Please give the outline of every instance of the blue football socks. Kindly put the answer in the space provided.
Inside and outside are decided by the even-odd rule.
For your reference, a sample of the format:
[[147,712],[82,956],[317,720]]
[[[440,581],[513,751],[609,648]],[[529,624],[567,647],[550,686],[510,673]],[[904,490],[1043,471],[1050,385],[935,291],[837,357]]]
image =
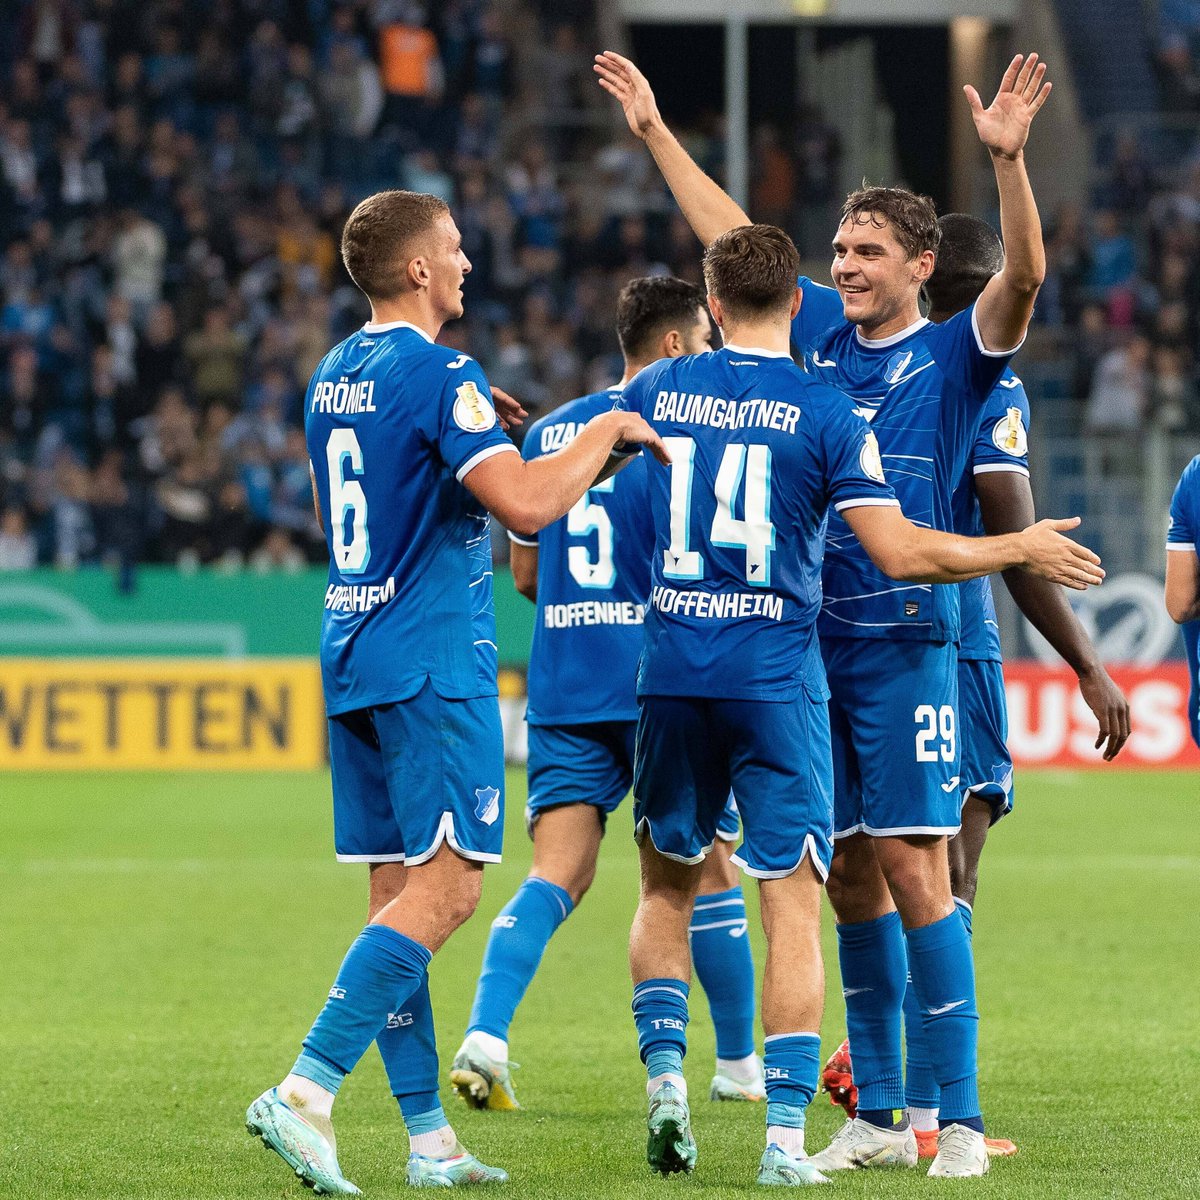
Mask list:
[[754,1054],[755,981],[743,890],[738,886],[727,891],[698,897],[689,931],[691,951],[696,974],[705,992],[716,1034],[716,1054],[719,1059],[736,1060]]
[[764,1050],[764,1069],[767,1098],[767,1127],[804,1129],[806,1108],[815,1094],[820,1069],[819,1036],[811,1032],[766,1036]]
[[647,980],[635,986],[632,1006],[638,1036],[640,1055],[651,1079],[664,1074],[682,1075],[682,1063],[686,1050],[686,1029],[688,1021],[688,1003],[689,985],[680,979],[660,978]]
[[[376,1041],[391,1087],[410,1133],[417,1134],[439,1128],[446,1123],[438,1093],[439,1066],[427,975],[413,994],[402,1006],[402,1011],[389,1014],[387,1025],[377,1036]],[[437,1125],[429,1126],[429,1121],[440,1115],[441,1119]]]
[[909,966],[924,1025],[924,1031],[934,1078],[940,1086],[939,1124],[944,1127],[955,1122],[982,1129],[977,1083],[977,1047],[978,1017],[970,939],[959,909],[931,925],[906,931]]
[[335,1094],[343,1081],[387,1023],[390,1014],[398,1013],[423,982],[431,956],[427,948],[386,926],[372,923],[359,934],[347,953],[325,1005],[305,1039],[292,1073],[307,1078]]
[[887,1113],[886,1127],[892,1126],[892,1112],[904,1106],[901,1045],[901,1015],[906,979],[905,939],[899,915],[894,911],[871,921],[837,925],[838,948],[855,1082],[859,1090],[859,1112]]
[[536,972],[550,938],[575,908],[570,896],[562,887],[543,879],[529,876],[521,885],[513,897],[492,924],[468,1026],[468,1032],[480,1031],[507,1041],[509,1028],[517,1008]]

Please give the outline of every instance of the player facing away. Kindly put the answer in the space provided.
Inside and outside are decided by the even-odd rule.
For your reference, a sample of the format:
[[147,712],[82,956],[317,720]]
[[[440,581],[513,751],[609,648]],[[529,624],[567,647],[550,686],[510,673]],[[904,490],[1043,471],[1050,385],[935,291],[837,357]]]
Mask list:
[[[538,605],[529,676],[529,800],[526,814],[534,849],[530,874],[492,924],[466,1037],[453,1061],[450,1080],[464,1100],[475,1107],[505,1110],[517,1107],[508,1060],[508,1029],[551,937],[576,907],[594,879],[607,816],[623,801],[632,783],[637,707],[635,684],[647,598],[653,533],[646,514],[646,468],[640,459],[586,494],[567,515],[532,539],[512,534],[512,567],[517,588]],[[692,928],[693,959],[714,1016],[718,1061],[711,1092],[714,1099],[764,1099],[761,1063],[754,1051],[754,968],[745,927],[745,903],[729,854],[739,826],[735,810],[721,818],[722,851],[709,858]],[[675,278],[647,277],[627,283],[617,304],[617,330],[624,357],[624,378],[612,388],[571,401],[530,426],[521,450],[533,460],[568,444],[592,417],[613,407],[627,383],[649,362],[710,349],[712,326],[701,289]]]
[[710,307],[726,341],[721,351],[657,362],[640,373],[625,390],[622,403],[644,416],[662,437],[672,459],[669,471],[648,464],[650,507],[655,529],[651,595],[638,681],[640,703],[634,789],[642,888],[630,940],[634,1016],[648,1079],[648,1161],[662,1174],[693,1169],[697,1157],[682,1071],[688,1016],[688,927],[700,872],[730,787],[738,798],[744,837],[733,861],[758,880],[768,950],[761,1007],[765,1045],[768,1141],[759,1168],[759,1183],[794,1185],[827,1182],[803,1151],[804,1112],[816,1089],[824,982],[819,937],[820,892],[832,857],[832,784],[826,678],[816,635],[827,512],[831,504],[882,570],[894,578],[949,583],[1024,562],[1078,588],[1101,579],[1094,556],[1042,525],[1006,539],[969,539],[920,527],[906,520],[884,475],[874,434],[843,393],[805,374],[789,357],[790,323],[799,308],[798,255],[787,234],[769,225],[733,229],[711,243],[703,260]]
[[290,1074],[249,1106],[246,1125],[307,1184],[325,1193],[357,1193],[339,1169],[330,1112],[340,1085],[372,1042],[376,1041],[410,1137],[409,1184],[440,1187],[504,1180],[505,1172],[482,1164],[460,1146],[437,1100],[438,1067],[426,971],[432,956],[478,904],[484,863],[499,861],[503,820],[503,750],[498,706],[488,511],[529,536],[566,513],[611,463],[611,451],[618,442],[659,444],[644,422],[628,413],[598,415],[564,451],[527,464],[502,430],[486,379],[474,360],[433,342],[445,321],[462,316],[462,281],[470,267],[448,207],[433,196],[390,190],[364,199],[348,218],[341,246],[347,272],[371,302],[371,322],[324,356],[307,388],[306,427],[317,511],[326,532],[331,564],[321,630],[321,667],[329,726],[336,857],[370,865],[369,923],[353,942]]
[[1196,456],[1184,470],[1171,500],[1166,562],[1165,603],[1171,619],[1182,626],[1189,671],[1190,689],[1188,705],[1189,724],[1193,740],[1200,744],[1200,557],[1200,456]]
[[[952,896],[970,936],[981,855],[990,826],[1013,809],[1013,767],[1006,743],[1008,726],[999,631],[990,579],[985,577],[959,584],[961,618],[958,654],[961,828],[948,842]],[[983,407],[968,467],[953,496],[954,529],[968,537],[1023,529],[1036,518],[1028,466],[1029,402],[1019,378],[1006,368]],[[1003,578],[1018,608],[1076,673],[1082,695],[1098,722],[1097,748],[1104,746],[1104,759],[1113,761],[1129,736],[1128,703],[1109,675],[1061,589],[1038,576],[1011,570]],[[940,237],[935,268],[925,287],[930,320],[938,325],[970,306],[1005,262],[1001,240],[988,223],[966,214],[946,214],[939,219]],[[940,1092],[932,1071],[919,1003],[910,979],[904,997],[905,1099],[920,1158],[935,1157]],[[858,1101],[845,1041],[825,1068],[822,1087],[854,1117]],[[986,1138],[989,1155],[1002,1156],[1017,1152],[1011,1140]]]
[[[923,1009],[933,1069],[942,1094],[934,1175],[978,1176],[989,1169],[977,1080],[977,1014],[970,942],[951,895],[946,839],[959,828],[959,748],[956,728],[958,597],[956,589],[898,586],[880,573],[836,513],[831,519],[824,567],[821,648],[830,679],[832,740],[836,779],[835,852],[827,888],[835,912],[847,1021],[860,1091],[859,1110],[815,1161],[825,1170],[917,1161],[916,1140],[904,1109],[901,1013],[908,973]],[[983,404],[1025,333],[1045,270],[1039,216],[1022,157],[1032,120],[1050,93],[1044,66],[1031,55],[1013,58],[991,105],[986,110],[973,86],[965,89],[980,140],[989,150],[998,187],[1006,261],[970,308],[938,327],[920,317],[919,292],[934,270],[939,231],[931,201],[900,188],[865,188],[846,199],[834,241],[833,290],[802,279],[803,301],[791,333],[810,373],[850,394],[874,430],[904,509],[919,525],[952,528],[951,496],[965,468]],[[645,140],[694,232],[706,243],[749,218],[700,170],[666,128],[644,76],[628,61],[608,51],[595,60],[601,85],[621,103],[631,130]]]

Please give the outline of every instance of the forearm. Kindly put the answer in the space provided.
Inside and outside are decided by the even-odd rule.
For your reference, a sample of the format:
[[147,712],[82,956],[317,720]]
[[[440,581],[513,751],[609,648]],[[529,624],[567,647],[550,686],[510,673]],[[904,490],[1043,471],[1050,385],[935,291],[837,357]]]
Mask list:
[[645,134],[645,142],[689,225],[705,247],[722,234],[733,228],[751,223],[749,218],[737,203],[712,179],[701,169],[666,125],[660,122]]
[[882,569],[895,578],[912,582],[945,584],[961,582],[1006,570],[1022,564],[1025,559],[1025,547],[1019,534],[1010,534],[981,538],[968,537],[912,526],[906,538],[895,549],[895,561]]
[[526,527],[514,531],[520,534],[533,534],[565,515],[589,487],[624,463],[622,459],[613,463],[612,452],[615,441],[611,424],[601,419],[593,419],[565,449],[523,464],[523,477],[520,484],[522,504]]
[[1019,294],[1035,294],[1045,277],[1046,264],[1040,217],[1026,168],[1022,151],[1012,158],[994,154],[992,160],[999,194],[1001,230],[1005,253],[1005,263],[1001,276],[1009,288]]
[[1004,571],[1005,584],[1019,610],[1080,678],[1093,672],[1103,664],[1082,625],[1071,608],[1065,593],[1060,586],[1022,570]]

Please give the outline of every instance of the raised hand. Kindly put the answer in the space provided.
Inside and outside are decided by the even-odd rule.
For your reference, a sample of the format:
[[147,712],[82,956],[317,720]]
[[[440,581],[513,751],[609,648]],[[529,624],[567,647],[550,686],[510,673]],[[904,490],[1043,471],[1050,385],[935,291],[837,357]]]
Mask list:
[[663,124],[652,89],[642,72],[629,60],[610,50],[595,56],[594,67],[600,86],[620,102],[630,128],[635,135],[644,140],[651,130]]
[[1027,545],[1027,556],[1024,567],[1036,574],[1074,590],[1083,590],[1100,584],[1105,576],[1099,557],[1088,548],[1064,536],[1062,531],[1076,528],[1080,523],[1079,517],[1062,520],[1045,519],[1026,528],[1020,535]]
[[513,427],[522,425],[524,418],[528,416],[528,412],[517,399],[498,387],[492,386],[491,391],[498,420],[503,430],[508,431]]
[[964,89],[980,139],[993,156],[1014,159],[1020,155],[1027,140],[1033,118],[1049,96],[1052,86],[1050,82],[1043,82],[1047,66],[1039,61],[1035,52],[1027,56],[1016,55],[1004,75],[999,89],[991,105],[985,109],[976,88],[965,84]]

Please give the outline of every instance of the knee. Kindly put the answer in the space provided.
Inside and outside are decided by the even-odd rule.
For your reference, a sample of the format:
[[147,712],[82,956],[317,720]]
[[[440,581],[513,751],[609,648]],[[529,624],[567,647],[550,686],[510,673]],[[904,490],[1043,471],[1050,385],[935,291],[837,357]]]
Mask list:
[[952,857],[950,863],[950,879],[952,896],[973,906],[977,890],[977,868],[970,865],[956,860]]
[[578,905],[594,883],[596,872],[596,862],[579,862],[565,870],[560,867],[548,868],[535,867],[530,872],[530,878],[539,878],[558,887],[567,892],[574,906]]
[[446,924],[452,929],[457,929],[473,915],[481,898],[483,875],[482,871],[472,870],[458,873],[454,881],[445,887],[438,901],[438,906],[442,912]]

